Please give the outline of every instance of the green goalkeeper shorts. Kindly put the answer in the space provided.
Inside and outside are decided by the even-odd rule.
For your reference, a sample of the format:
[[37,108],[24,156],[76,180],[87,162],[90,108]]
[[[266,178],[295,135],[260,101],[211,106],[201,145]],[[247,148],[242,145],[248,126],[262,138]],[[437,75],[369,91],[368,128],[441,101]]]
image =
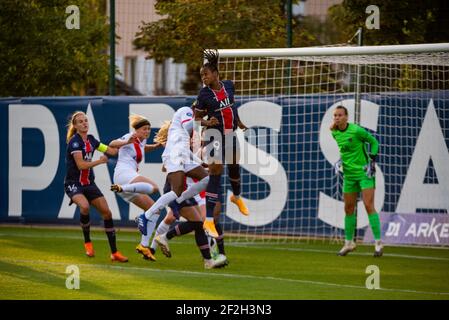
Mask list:
[[375,188],[375,178],[370,178],[366,177],[364,178],[358,179],[354,179],[344,178],[343,185],[343,191],[344,193],[348,193],[361,192],[361,190]]

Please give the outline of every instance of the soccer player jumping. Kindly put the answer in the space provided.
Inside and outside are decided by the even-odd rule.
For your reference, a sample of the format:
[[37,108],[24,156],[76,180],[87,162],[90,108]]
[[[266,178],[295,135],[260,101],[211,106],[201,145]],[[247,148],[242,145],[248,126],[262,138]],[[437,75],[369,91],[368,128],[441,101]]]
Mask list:
[[[250,213],[248,209],[240,196],[241,190],[240,166],[238,162],[239,158],[239,148],[238,141],[235,135],[235,131],[238,127],[243,130],[248,129],[241,121],[239,117],[237,108],[234,102],[234,94],[235,90],[233,82],[229,80],[225,80],[221,81],[219,77],[218,64],[219,56],[217,50],[204,50],[204,56],[207,61],[202,67],[200,71],[201,78],[204,86],[200,91],[197,98],[198,103],[195,109],[195,120],[200,121],[202,126],[206,127],[206,143],[213,147],[211,151],[215,154],[207,160],[210,178],[206,190],[206,218],[204,226],[209,234],[218,234],[217,239],[219,243],[223,237],[223,231],[217,220],[214,221],[213,214],[215,207],[221,200],[222,187],[221,184],[221,177],[223,170],[223,163],[227,164],[229,180],[233,191],[230,201],[237,205],[241,213],[246,216]],[[209,116],[207,120],[203,119],[205,116]]]
[[[339,148],[341,159],[335,165],[335,170],[338,175],[341,166],[342,166],[344,178],[343,183],[343,187],[345,210],[345,244],[338,254],[340,256],[344,256],[355,250],[356,245],[353,239],[356,226],[356,216],[354,212],[356,206],[358,193],[361,192],[363,201],[369,218],[369,223],[373,233],[375,241],[375,248],[374,257],[380,257],[383,253],[383,246],[381,242],[381,226],[379,216],[374,207],[375,181],[375,162],[378,152],[378,141],[368,132],[363,128],[355,124],[348,123],[348,111],[344,106],[338,105],[333,113],[333,123],[330,129],[333,137],[336,141]],[[370,144],[370,154],[366,149],[366,143]]]

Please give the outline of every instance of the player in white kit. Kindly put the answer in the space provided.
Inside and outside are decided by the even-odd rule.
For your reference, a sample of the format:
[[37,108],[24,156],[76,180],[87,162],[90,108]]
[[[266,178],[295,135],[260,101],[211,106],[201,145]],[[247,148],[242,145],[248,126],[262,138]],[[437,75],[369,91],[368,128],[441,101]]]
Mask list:
[[[214,255],[214,251],[210,250],[208,239],[203,228],[203,223],[205,215],[205,196],[202,192],[193,197],[185,200],[178,204],[178,209],[172,210],[173,206],[173,202],[169,204],[169,208],[164,219],[159,225],[150,248],[153,255],[160,244],[163,254],[168,257],[172,256],[170,251],[168,241],[174,237],[183,235],[194,231],[195,240],[198,247],[204,260],[204,265],[206,269],[217,268],[227,265],[227,260],[225,256]],[[155,138],[155,141],[165,146],[167,142],[168,130],[172,122],[168,121],[162,125]],[[183,186],[184,190],[198,182],[198,181],[190,177],[186,176]],[[171,190],[171,186],[168,181],[168,175],[166,181],[164,188],[164,193],[169,193]],[[163,171],[167,171],[164,165]],[[180,221],[175,224],[176,220]]]
[[[167,205],[171,204],[171,209],[178,212],[180,203],[195,196],[206,188],[209,178],[207,171],[201,165],[202,161],[196,156],[192,152],[190,148],[190,139],[193,132],[194,122],[193,110],[189,107],[182,107],[175,112],[168,130],[168,135],[165,150],[162,156],[163,164],[167,172],[167,178],[172,190],[159,197],[153,206],[138,218],[138,227],[142,234],[146,235],[147,224],[151,217],[156,214]],[[198,182],[190,186],[184,192],[185,177],[187,176],[198,180]],[[179,212],[174,213],[179,214]]]
[[[147,210],[155,203],[149,195],[159,191],[157,185],[150,179],[139,174],[139,163],[143,160],[145,152],[150,152],[162,145],[157,143],[150,145],[146,143],[151,131],[151,126],[149,121],[142,116],[134,114],[130,116],[130,123],[134,131],[126,134],[120,138],[112,141],[108,146],[119,148],[117,164],[114,171],[113,184],[110,189],[115,192],[126,201],[134,204],[143,210]],[[148,247],[151,234],[152,234],[159,216],[155,215],[147,225],[147,232],[148,236],[143,235],[141,241],[136,247],[136,251],[143,255],[144,259],[155,261],[155,259]]]

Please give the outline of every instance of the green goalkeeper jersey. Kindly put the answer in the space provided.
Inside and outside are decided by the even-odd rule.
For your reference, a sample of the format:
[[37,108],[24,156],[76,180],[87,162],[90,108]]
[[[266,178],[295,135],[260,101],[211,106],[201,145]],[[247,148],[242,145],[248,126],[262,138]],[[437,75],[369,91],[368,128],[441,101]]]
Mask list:
[[361,179],[366,178],[365,166],[369,163],[369,159],[366,142],[370,145],[370,154],[373,156],[377,155],[378,151],[378,142],[375,137],[370,134],[367,130],[355,124],[349,123],[345,130],[332,130],[332,136],[336,141],[339,148],[343,169],[344,177],[351,179]]

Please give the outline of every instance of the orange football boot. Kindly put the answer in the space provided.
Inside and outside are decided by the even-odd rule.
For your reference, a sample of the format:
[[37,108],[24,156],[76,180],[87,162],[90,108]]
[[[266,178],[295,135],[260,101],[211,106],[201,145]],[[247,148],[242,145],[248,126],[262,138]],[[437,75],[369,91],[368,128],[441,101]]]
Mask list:
[[116,253],[111,254],[111,261],[126,262],[128,262],[128,258],[124,256],[118,251],[114,252]]
[[94,251],[92,242],[86,242],[88,243],[84,243],[85,252],[88,257],[94,257],[95,253],[95,251]]

